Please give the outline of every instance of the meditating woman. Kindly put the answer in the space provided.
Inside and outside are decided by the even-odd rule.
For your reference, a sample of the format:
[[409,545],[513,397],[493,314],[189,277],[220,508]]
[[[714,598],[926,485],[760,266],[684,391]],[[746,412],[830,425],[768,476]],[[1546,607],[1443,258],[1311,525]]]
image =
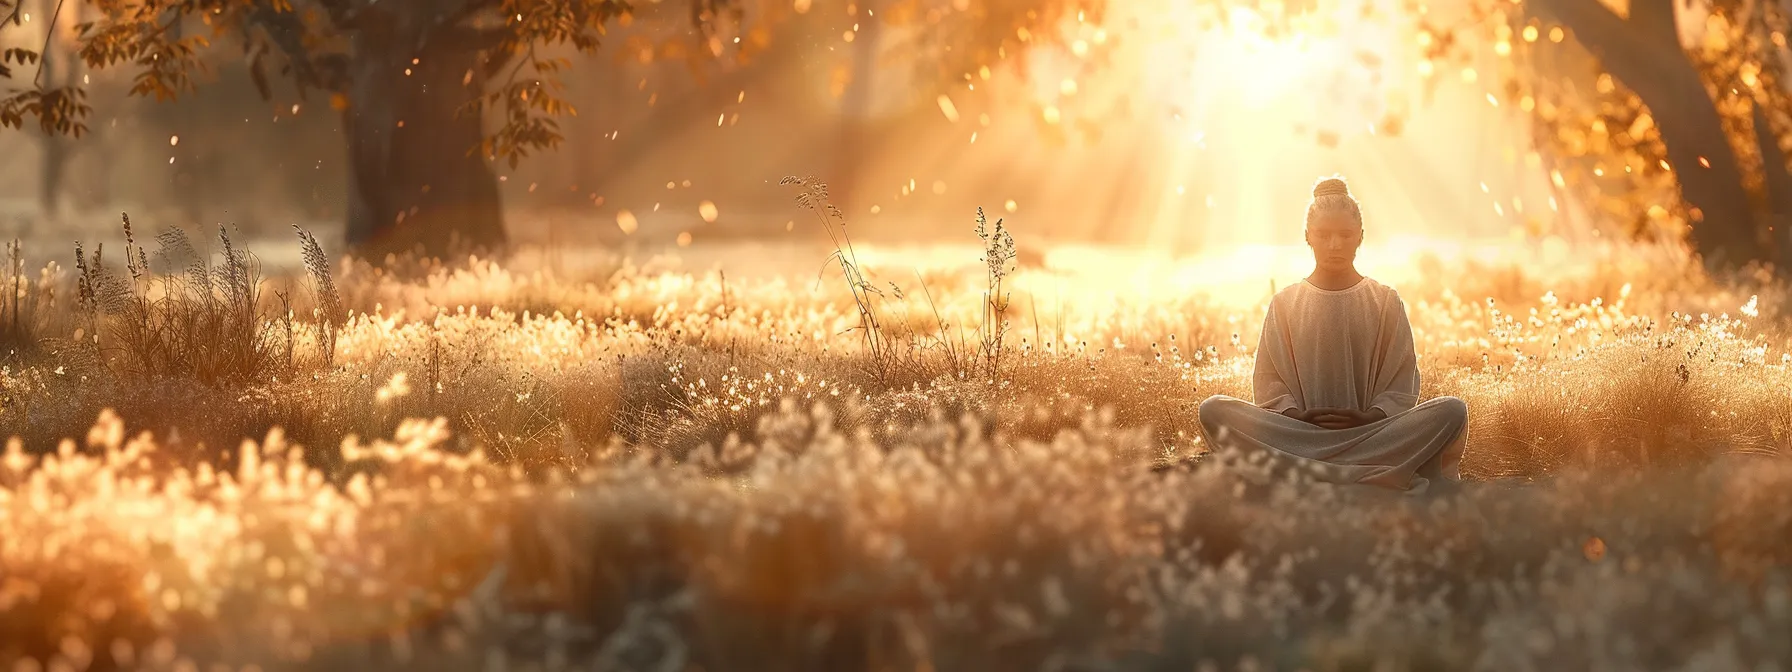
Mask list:
[[1306,241],[1314,253],[1315,269],[1306,279],[1275,294],[1267,310],[1256,355],[1253,382],[1254,404],[1221,394],[1208,399],[1199,407],[1199,420],[1211,446],[1273,451],[1311,467],[1325,481],[1378,485],[1415,494],[1455,485],[1467,424],[1467,406],[1456,397],[1439,397],[1417,404],[1420,387],[1413,336],[1404,305],[1396,291],[1360,274],[1353,263],[1363,235],[1362,211],[1341,177],[1319,180],[1306,215]]

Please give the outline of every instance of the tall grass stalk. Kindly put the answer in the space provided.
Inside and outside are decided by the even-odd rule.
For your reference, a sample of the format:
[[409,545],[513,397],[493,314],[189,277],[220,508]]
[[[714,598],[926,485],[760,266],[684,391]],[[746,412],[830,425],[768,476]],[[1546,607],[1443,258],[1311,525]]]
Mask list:
[[983,244],[986,283],[981,310],[982,321],[979,328],[980,349],[989,377],[999,377],[1004,343],[1009,325],[1007,318],[1009,296],[1004,287],[1005,279],[1014,272],[1017,253],[1015,242],[1004,226],[1004,220],[998,219],[993,228],[989,228],[984,210],[978,207],[975,232]]
[[294,223],[293,228],[300,240],[304,265],[312,282],[316,303],[314,317],[318,324],[319,346],[323,362],[326,367],[333,365],[336,330],[342,327],[346,314],[332,275],[330,261],[314,235]]
[[788,176],[780,180],[780,185],[800,187],[796,200],[799,206],[813,214],[836,249],[827,259],[838,264],[856,306],[860,324],[855,328],[861,332],[876,377],[881,381],[888,378],[892,362],[890,343],[876,312],[875,301],[882,296],[882,291],[871,282],[863,271],[846,228],[846,219],[840,209],[829,201],[829,192],[826,183],[812,177]]
[[22,242],[15,239],[7,245],[7,264],[4,278],[0,282],[4,287],[5,296],[0,296],[0,359],[10,359],[34,351],[43,335],[44,322],[54,303],[54,288],[51,276],[53,269],[46,268],[41,279],[35,283],[25,276]]
[[149,254],[137,241],[128,213],[123,218],[126,276],[118,276],[106,268],[101,245],[87,258],[77,242],[78,293],[97,350],[117,354],[126,374],[144,378],[182,377],[213,385],[260,380],[276,372],[282,359],[274,321],[265,319],[260,307],[262,279],[258,260],[248,250],[240,248],[222,225],[217,232],[221,259],[214,262],[213,255],[199,252],[185,232],[175,228],[158,235],[157,260],[177,272],[164,275],[153,272]]

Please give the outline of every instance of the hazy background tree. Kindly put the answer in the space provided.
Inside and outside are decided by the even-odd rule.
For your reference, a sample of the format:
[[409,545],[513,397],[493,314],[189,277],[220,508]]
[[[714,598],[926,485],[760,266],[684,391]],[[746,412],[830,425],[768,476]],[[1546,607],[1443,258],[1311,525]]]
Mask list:
[[[78,23],[75,49],[89,68],[123,67],[132,72],[132,94],[164,101],[191,94],[201,85],[211,50],[240,48],[249,77],[264,97],[275,97],[274,77],[290,80],[302,105],[327,105],[339,113],[348,159],[346,242],[369,254],[420,247],[439,254],[455,241],[474,246],[502,246],[506,240],[495,162],[514,166],[530,153],[557,148],[565,138],[560,119],[577,112],[566,100],[563,76],[575,63],[575,55],[595,53],[605,32],[638,22],[684,23],[656,48],[662,57],[686,58],[700,74],[706,62],[735,62],[713,95],[725,97],[752,76],[754,58],[778,55],[772,39],[790,18],[806,13],[811,3],[708,0],[637,6],[615,0],[299,0],[87,0],[90,20]],[[935,23],[961,22],[985,44],[965,43],[958,54],[1005,54],[1018,35],[1047,34],[1049,24],[1100,0],[1033,0],[1000,4],[1026,8],[992,13],[978,3],[908,0],[901,15],[922,16]],[[33,124],[48,134],[82,135],[91,112],[82,83],[38,79],[0,99],[0,121],[13,128]],[[39,49],[8,49],[6,77],[22,84],[20,75],[36,72]],[[849,3],[844,17],[856,33],[874,25],[873,8]],[[21,4],[0,0],[9,27],[21,27]],[[627,148],[608,170],[627,170]],[[859,61],[876,57],[873,38]],[[700,100],[686,104],[689,110],[710,109]],[[861,66],[849,76],[867,79],[868,69]],[[654,138],[651,127],[631,137]]]

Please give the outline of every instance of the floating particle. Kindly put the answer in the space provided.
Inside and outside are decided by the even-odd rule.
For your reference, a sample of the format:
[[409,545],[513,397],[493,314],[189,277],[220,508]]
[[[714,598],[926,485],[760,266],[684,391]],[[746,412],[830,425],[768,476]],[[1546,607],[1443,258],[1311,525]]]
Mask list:
[[1593,536],[1588,538],[1583,544],[1582,550],[1585,557],[1592,562],[1597,562],[1603,559],[1607,553],[1607,548],[1605,542],[1597,536]]
[[940,109],[949,122],[956,123],[959,121],[959,114],[953,101],[946,94],[942,94],[938,96],[937,102]]
[[708,200],[704,200],[699,205],[698,211],[700,215],[706,223],[714,223],[717,219],[719,214],[717,206],[712,202]]
[[1005,210],[1010,213],[1015,213],[1018,209],[1018,205],[1016,201],[1011,198],[1004,203]]
[[169,146],[177,146],[179,143],[179,135],[174,135],[170,137]]
[[679,247],[688,247],[692,241],[692,236],[690,232],[686,231],[680,233],[675,241]]
[[638,230],[638,222],[636,217],[627,209],[618,211],[616,218],[618,227],[624,234],[632,234]]

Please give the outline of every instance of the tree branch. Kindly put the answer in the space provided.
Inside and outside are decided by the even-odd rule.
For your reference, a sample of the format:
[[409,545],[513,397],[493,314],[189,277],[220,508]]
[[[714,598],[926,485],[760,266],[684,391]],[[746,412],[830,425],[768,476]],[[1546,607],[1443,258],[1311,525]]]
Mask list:
[[348,91],[347,59],[339,54],[313,55],[304,43],[308,30],[296,13],[276,10],[266,2],[257,2],[247,15],[248,22],[260,27],[272,43],[281,50],[291,65],[295,81],[303,88],[308,86],[338,93]]
[[339,31],[347,31],[355,28],[361,12],[364,8],[358,0],[316,0],[317,4],[324,8],[325,13],[331,20],[333,27]]
[[[1530,0],[1527,5],[1533,7],[1541,16],[1559,21],[1569,28],[1578,42],[1596,57],[1610,73],[1646,99],[1653,98],[1644,88],[1655,88],[1662,69],[1669,66],[1662,62],[1664,57],[1686,60],[1675,39],[1664,52],[1662,44],[1651,39],[1605,6],[1600,0]],[[1672,0],[1636,0],[1632,7],[1649,2],[1668,2],[1670,13]]]
[[1675,6],[1678,0],[1630,0],[1628,23],[1636,30],[1647,36],[1649,40],[1657,43],[1679,45],[1679,39],[1676,20]]

